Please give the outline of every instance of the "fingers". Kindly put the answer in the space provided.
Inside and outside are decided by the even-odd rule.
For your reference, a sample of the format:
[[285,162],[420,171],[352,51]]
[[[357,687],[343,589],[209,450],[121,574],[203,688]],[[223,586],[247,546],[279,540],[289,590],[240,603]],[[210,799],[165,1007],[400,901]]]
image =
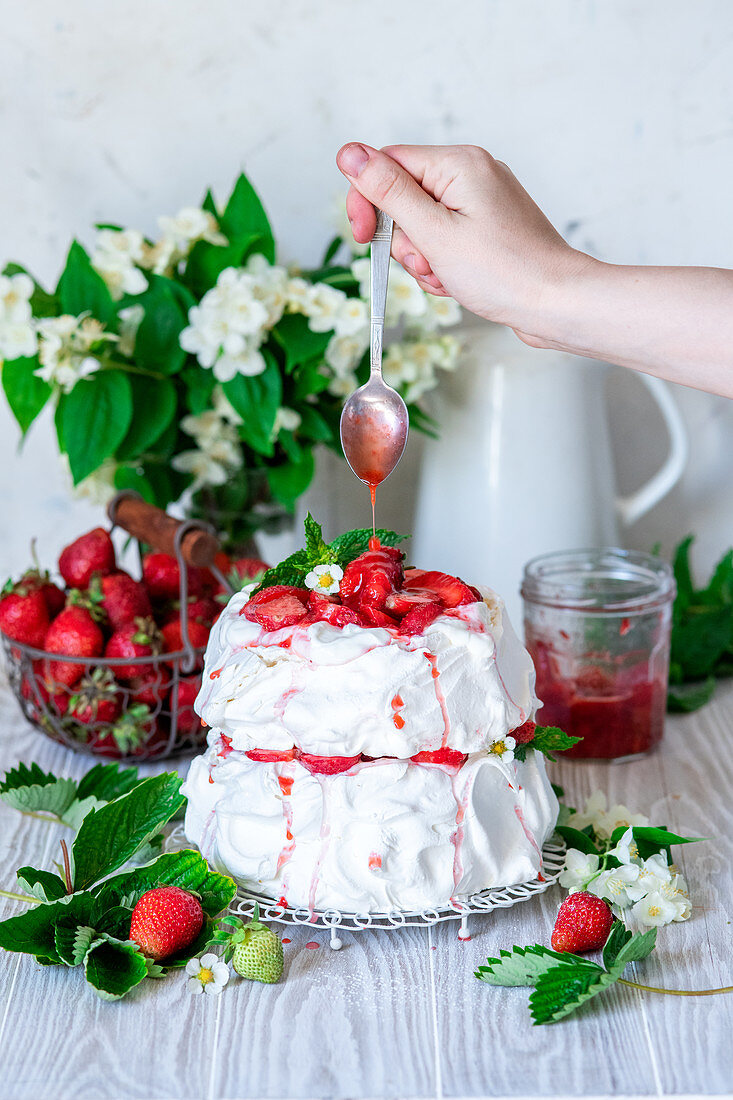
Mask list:
[[392,243],[392,256],[413,275],[427,276],[432,274],[431,266],[427,260],[416,248],[409,238],[401,228],[395,226]]
[[[388,155],[364,144],[351,143],[342,147],[337,156],[338,166],[357,192],[366,200],[387,213],[398,223],[423,252],[420,242],[431,242],[445,223],[448,212],[420,187],[412,175]],[[371,225],[371,219],[363,205],[353,196],[350,200],[349,213],[353,212],[356,223],[355,234],[360,233],[359,240],[371,239],[363,236]]]
[[347,193],[346,208],[354,239],[361,244],[369,243],[372,239],[376,228],[376,213],[373,205],[352,186]]

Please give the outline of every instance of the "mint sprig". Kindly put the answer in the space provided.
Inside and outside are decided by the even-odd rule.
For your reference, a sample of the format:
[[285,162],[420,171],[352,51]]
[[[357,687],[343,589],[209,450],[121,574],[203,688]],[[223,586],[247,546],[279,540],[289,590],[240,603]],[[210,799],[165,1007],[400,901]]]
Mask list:
[[603,952],[603,965],[570,953],[559,953],[538,944],[501,951],[498,958],[488,958],[485,966],[479,966],[474,976],[488,984],[508,987],[534,986],[528,1002],[534,1025],[557,1022],[618,982],[629,962],[643,960],[655,947],[657,929],[653,928],[643,933],[632,933],[618,920],[612,927]]
[[521,761],[525,761],[527,750],[531,748],[543,753],[551,762],[556,759],[553,753],[565,751],[581,740],[582,738],[569,735],[559,728],[542,726],[538,725],[535,729],[533,739],[514,747],[514,759]]
[[[305,548],[299,550],[277,565],[265,572],[254,592],[279,584],[303,587],[306,575],[318,565],[337,564],[343,569],[353,560],[368,549],[370,540],[374,533],[371,528],[356,529],[340,535],[329,544],[323,538],[321,525],[308,513],[305,519]],[[389,529],[377,529],[376,536],[382,545],[395,546],[406,538]]]

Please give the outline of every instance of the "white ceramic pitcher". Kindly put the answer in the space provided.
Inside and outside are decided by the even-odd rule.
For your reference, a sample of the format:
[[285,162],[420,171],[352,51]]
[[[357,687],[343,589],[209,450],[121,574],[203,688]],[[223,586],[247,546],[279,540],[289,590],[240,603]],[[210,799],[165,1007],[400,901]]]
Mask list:
[[513,623],[521,633],[521,602],[518,592],[523,564],[537,554],[555,550],[619,544],[621,530],[642,516],[670,490],[682,474],[689,449],[682,419],[664,381],[642,374],[635,375],[654,397],[669,433],[669,453],[660,470],[644,485],[628,497],[617,497],[604,392],[605,365],[559,352],[533,349],[521,343],[509,329],[486,322],[471,321],[464,330],[464,353],[457,371],[442,381],[437,411],[441,438],[426,444],[418,491],[412,559],[493,587],[504,597]]

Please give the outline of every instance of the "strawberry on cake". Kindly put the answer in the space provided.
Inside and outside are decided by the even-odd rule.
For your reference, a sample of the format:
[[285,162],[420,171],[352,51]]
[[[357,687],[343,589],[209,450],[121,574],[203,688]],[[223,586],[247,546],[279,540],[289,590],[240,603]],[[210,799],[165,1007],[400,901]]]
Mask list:
[[235,593],[211,633],[196,710],[211,728],[207,752],[193,762],[184,789],[187,795],[186,834],[212,863],[248,888],[292,907],[350,912],[423,910],[487,888],[535,879],[542,870],[541,848],[555,826],[558,804],[548,780],[535,722],[534,668],[513,630],[498,596],[440,572],[406,568],[393,532],[350,532],[327,546],[316,523],[307,517],[307,547],[270,572],[255,591]]

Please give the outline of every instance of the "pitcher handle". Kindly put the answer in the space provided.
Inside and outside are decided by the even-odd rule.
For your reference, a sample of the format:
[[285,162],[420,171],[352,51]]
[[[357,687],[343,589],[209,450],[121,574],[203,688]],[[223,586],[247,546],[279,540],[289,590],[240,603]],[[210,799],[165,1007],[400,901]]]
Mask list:
[[669,451],[664,464],[646,483],[633,493],[616,499],[617,514],[623,526],[630,526],[645,514],[668,493],[679,480],[686,466],[689,450],[689,443],[687,431],[678,407],[667,384],[663,380],[640,372],[637,377],[644,383],[654,399],[666,424],[669,438]]

